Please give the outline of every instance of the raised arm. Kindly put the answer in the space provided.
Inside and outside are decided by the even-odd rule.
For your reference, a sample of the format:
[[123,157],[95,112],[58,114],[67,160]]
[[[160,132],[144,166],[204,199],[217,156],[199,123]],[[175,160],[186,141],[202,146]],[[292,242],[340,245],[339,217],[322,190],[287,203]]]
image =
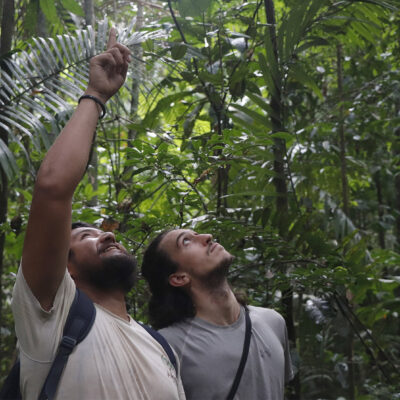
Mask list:
[[[46,155],[40,167],[35,185],[23,250],[22,263],[22,270],[25,278],[33,293],[44,309],[50,309],[53,303],[55,295],[65,273],[65,269],[67,264],[71,229],[71,210],[73,194],[85,171],[96,126],[102,108],[92,99],[82,99],[72,116]],[[109,98],[116,93],[125,81],[130,55],[130,51],[124,46],[116,42],[116,31],[112,28],[110,32],[107,51],[91,59],[90,64],[89,83],[85,94],[94,96],[105,104]]]

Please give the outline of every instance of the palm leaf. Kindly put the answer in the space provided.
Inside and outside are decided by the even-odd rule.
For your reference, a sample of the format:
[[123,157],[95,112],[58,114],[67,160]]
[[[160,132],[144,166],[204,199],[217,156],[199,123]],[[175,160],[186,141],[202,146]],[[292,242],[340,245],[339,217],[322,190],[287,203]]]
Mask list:
[[[58,35],[54,38],[33,38],[26,49],[13,54],[4,61],[5,68],[1,71],[0,84],[0,126],[7,134],[10,143],[17,142],[29,162],[29,151],[23,147],[21,138],[28,138],[29,144],[39,151],[48,148],[70,115],[78,99],[88,83],[88,59],[104,50],[108,39],[109,26],[107,20],[99,22],[96,34],[90,25],[86,30],[78,30],[73,34]],[[144,32],[134,32],[134,20],[129,26],[119,33],[119,41],[129,47],[134,46],[146,40],[160,37],[162,31]],[[10,151],[6,151],[6,143],[0,142],[0,166],[11,180],[18,170],[14,155]],[[111,117],[114,113],[113,106],[120,102],[116,100],[108,105],[108,112]],[[50,125],[52,132],[47,131]]]

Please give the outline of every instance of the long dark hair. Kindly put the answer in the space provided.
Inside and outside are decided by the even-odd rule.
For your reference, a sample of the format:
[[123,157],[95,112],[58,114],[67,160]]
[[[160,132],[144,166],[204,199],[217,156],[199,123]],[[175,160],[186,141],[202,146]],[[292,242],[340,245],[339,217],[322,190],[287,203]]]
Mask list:
[[160,243],[165,236],[170,230],[166,230],[153,239],[145,251],[142,264],[142,274],[147,281],[152,295],[149,304],[149,310],[150,322],[156,330],[168,326],[172,324],[195,316],[195,307],[189,295],[182,289],[171,286],[168,279],[170,275],[177,271],[179,265],[170,258],[166,252],[159,248]]

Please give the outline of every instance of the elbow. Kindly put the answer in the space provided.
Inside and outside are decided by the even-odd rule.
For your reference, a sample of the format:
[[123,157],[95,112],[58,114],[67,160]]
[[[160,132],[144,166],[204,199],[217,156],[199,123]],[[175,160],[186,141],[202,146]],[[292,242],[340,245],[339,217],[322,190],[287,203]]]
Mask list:
[[50,200],[65,200],[73,197],[73,190],[69,188],[67,183],[60,174],[50,168],[43,168],[41,167],[38,174],[35,184],[34,191],[34,197],[41,197]]

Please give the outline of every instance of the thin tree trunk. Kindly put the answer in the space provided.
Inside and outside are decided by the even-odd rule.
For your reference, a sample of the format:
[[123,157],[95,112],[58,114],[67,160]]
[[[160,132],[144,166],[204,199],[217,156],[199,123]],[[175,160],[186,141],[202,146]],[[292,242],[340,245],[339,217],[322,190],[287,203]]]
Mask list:
[[343,210],[347,217],[349,214],[349,201],[347,172],[346,149],[345,137],[344,122],[344,107],[343,100],[344,102],[343,91],[343,68],[342,61],[343,57],[341,44],[337,44],[337,71],[338,93],[340,105],[339,108],[339,137],[340,153],[341,175],[342,192]]
[[[131,90],[131,96],[130,113],[131,117],[135,122],[137,119],[137,115],[139,103],[139,84],[141,80],[143,73],[143,61],[142,63],[143,51],[141,43],[134,45],[132,57],[133,59],[132,64],[134,77]],[[137,9],[135,30],[138,31],[143,27],[144,18],[143,11],[143,3],[139,0],[137,4]],[[128,135],[130,141],[135,139],[136,135],[136,130],[130,129]]]
[[[279,217],[279,234],[284,237],[286,235],[288,210],[288,198],[285,168],[286,142],[282,139],[274,139],[274,147],[273,151],[274,155],[274,171],[276,175],[273,182],[277,193],[276,206]],[[275,82],[276,94],[271,97],[271,106],[274,116],[271,117],[272,128],[273,132],[279,132],[284,130],[283,115],[283,107],[281,87],[279,83]],[[279,62],[277,41],[276,38],[276,23],[274,5],[273,0],[265,0],[265,5],[267,20],[275,58],[277,63]]]
[[[396,225],[396,233],[397,243],[400,248],[400,173],[398,172],[395,176],[395,194],[396,192],[395,201],[395,206],[397,210]],[[400,160],[400,131],[400,127],[395,130],[394,150],[395,156],[399,157]],[[395,105],[395,115],[400,115],[400,100]],[[397,163],[397,167],[400,167],[400,161]]]
[[[143,59],[143,52],[142,45],[139,43],[133,46],[132,53],[132,73],[134,78],[132,84],[130,92],[131,96],[130,103],[130,119],[137,124],[139,121],[138,113],[140,92],[140,83],[143,79],[144,71],[142,57]],[[142,1],[138,1],[137,4],[135,31],[139,32],[143,26],[144,22],[144,6]],[[133,128],[129,128],[128,133],[128,146],[133,147],[133,142],[136,138],[137,134],[137,130]],[[126,204],[128,208],[124,214],[124,218],[119,227],[120,231],[124,231],[127,222],[131,217],[129,213],[129,204]],[[133,166],[125,166],[121,176],[125,176],[134,169]],[[134,313],[136,313],[137,304],[136,295],[133,299],[133,305]],[[116,192],[117,196],[122,187],[121,183],[116,186]]]
[[37,2],[37,20],[36,31],[38,36],[43,37],[47,37],[48,33],[47,24],[46,18],[40,6],[40,4],[38,0]]
[[[1,25],[0,54],[2,56],[6,55],[11,50],[15,24],[15,7],[14,0],[3,0],[2,18]],[[2,168],[0,170],[0,226],[3,226],[7,220],[8,198],[8,182],[7,177]],[[1,231],[0,236],[0,327],[3,327],[3,294],[4,258],[5,232]],[[8,146],[8,132],[0,128],[0,139]],[[10,72],[3,61],[0,66],[2,71]],[[0,351],[0,365],[2,365],[2,351]]]
[[377,171],[374,178],[376,187],[377,194],[378,208],[378,216],[379,220],[378,233],[378,238],[381,249],[385,249],[385,230],[381,224],[383,221],[384,211],[383,209],[384,205],[382,191],[382,187],[381,176],[380,171]]
[[[89,183],[91,184],[94,191],[97,191],[98,187],[98,158],[96,146],[96,143],[93,143],[93,147],[91,153],[90,165],[87,172]],[[84,0],[84,8],[85,20],[86,26],[90,25],[90,26],[94,27],[95,21],[94,8],[94,4],[93,0]],[[94,196],[89,200],[88,204],[92,207],[97,206],[98,202],[98,197]]]
[[[337,74],[338,94],[340,106],[339,107],[339,122],[338,120],[339,134],[340,160],[341,176],[342,194],[343,210],[347,217],[349,214],[349,194],[347,174],[346,148],[345,135],[344,112],[343,77],[343,65],[342,63],[343,57],[341,44],[337,44]],[[348,380],[349,383],[348,388],[348,392],[349,400],[355,400],[355,382],[354,359],[354,335],[352,326],[349,324],[349,330],[347,348]],[[352,295],[349,291],[349,306],[352,307]],[[347,233],[347,227],[346,225],[345,236]]]
[[[274,167],[275,177],[273,182],[275,187],[277,197],[276,200],[276,205],[279,235],[284,238],[287,236],[288,216],[289,207],[288,206],[288,197],[285,168],[286,146],[286,142],[281,139],[274,139],[274,147],[273,151],[274,157]],[[271,99],[271,107],[273,111],[271,117],[272,130],[275,132],[284,131],[284,123],[283,119],[284,111],[284,107],[282,99],[282,91],[280,82],[275,82],[275,93]],[[296,334],[294,321],[293,298],[293,289],[290,287],[282,292],[282,303],[285,310],[285,318],[287,326],[289,340],[296,346]],[[276,22],[274,4],[273,0],[264,0],[265,11],[276,64],[279,65],[279,58],[276,31]],[[294,392],[290,398],[300,400],[301,395],[300,377],[298,373],[291,384]]]
[[94,4],[93,0],[84,0],[84,8],[85,20],[86,26],[90,25],[90,26],[94,27],[95,22],[94,13]]

